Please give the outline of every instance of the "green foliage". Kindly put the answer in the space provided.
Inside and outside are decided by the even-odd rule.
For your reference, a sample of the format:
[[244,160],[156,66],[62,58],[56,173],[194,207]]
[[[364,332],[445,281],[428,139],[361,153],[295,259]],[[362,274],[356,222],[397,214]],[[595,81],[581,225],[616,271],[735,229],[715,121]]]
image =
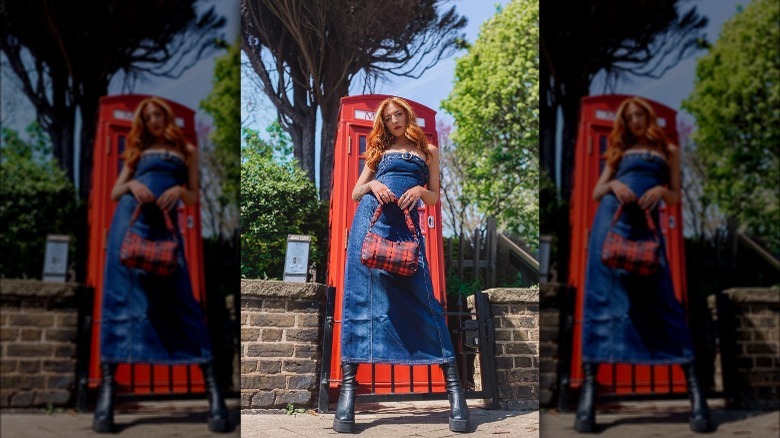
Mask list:
[[[255,130],[244,128],[244,143],[241,167],[241,179],[242,189],[240,205],[241,215],[241,273],[244,278],[282,278],[287,234],[307,234],[313,236],[309,262],[316,262],[319,267],[318,271],[323,272],[326,249],[326,243],[322,236],[327,236],[327,205],[319,201],[315,185],[307,178],[306,173],[297,167],[294,161],[273,158],[291,144],[287,136],[271,127],[271,142],[263,141]],[[280,135],[274,136],[274,131]]]
[[288,403],[286,407],[285,412],[287,415],[295,415],[299,413],[305,413],[307,409],[303,408],[295,408],[293,403]]
[[34,122],[26,128],[27,139],[23,139],[18,132],[3,127],[0,166],[0,223],[4,224],[0,232],[0,244],[5,255],[0,270],[0,277],[17,278],[41,278],[47,234],[69,234],[76,206],[75,187],[51,157],[51,146],[41,126]]
[[222,195],[230,203],[237,204],[240,191],[240,126],[240,39],[237,38],[234,44],[228,47],[228,52],[224,55],[217,59],[214,70],[213,87],[207,98],[201,101],[200,107],[214,119],[215,128],[211,133],[211,139],[216,146],[215,151],[216,160],[223,172],[224,177],[221,182]]
[[458,154],[468,163],[465,170],[464,193],[474,201],[481,212],[496,218],[499,226],[521,236],[534,251],[538,248],[539,220],[538,190],[539,178],[538,138],[539,134],[539,52],[538,0],[514,0],[482,25],[479,36],[466,55],[457,61],[454,87],[448,98],[442,102],[442,107],[455,118],[457,128],[453,136]]
[[684,108],[696,117],[698,128],[692,136],[697,145],[696,153],[706,169],[704,188],[705,196],[721,210],[736,217],[749,232],[766,242],[775,253],[780,252],[780,200],[778,196],[778,182],[780,178],[780,44],[780,4],[775,0],[755,0],[724,25],[719,38],[708,54],[698,60],[694,91],[683,104]]

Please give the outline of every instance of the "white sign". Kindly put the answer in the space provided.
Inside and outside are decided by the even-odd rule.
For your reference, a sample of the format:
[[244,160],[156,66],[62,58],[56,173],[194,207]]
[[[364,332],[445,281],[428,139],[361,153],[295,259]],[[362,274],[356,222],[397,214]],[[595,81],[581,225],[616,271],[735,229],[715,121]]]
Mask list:
[[362,110],[356,109],[354,112],[354,118],[358,120],[362,120],[373,121],[375,117],[375,113],[373,112]]
[[[616,117],[616,113],[611,111],[601,110],[596,110],[595,115],[596,118],[602,120],[614,121]],[[657,117],[657,122],[660,128],[664,128],[667,124],[665,118],[661,117]]]
[[[373,121],[375,118],[375,112],[365,111],[366,110],[355,109],[354,114],[354,119],[359,120]],[[417,124],[421,127],[426,127],[425,118],[416,118]]]
[[311,240],[311,236],[305,235],[294,235],[290,234],[287,239],[287,247],[285,259],[285,264],[283,280],[291,282],[307,282],[309,252]]
[[[134,114],[132,111],[124,111],[119,109],[115,109],[113,113],[113,117],[117,120],[132,121]],[[182,128],[185,126],[185,122],[183,118],[179,117],[176,117],[176,125]]]
[[65,235],[47,235],[43,273],[43,281],[56,282],[65,282],[67,275],[68,253],[70,236]]
[[596,111],[595,115],[597,119],[604,120],[614,121],[616,115],[614,112],[602,110],[596,110]]

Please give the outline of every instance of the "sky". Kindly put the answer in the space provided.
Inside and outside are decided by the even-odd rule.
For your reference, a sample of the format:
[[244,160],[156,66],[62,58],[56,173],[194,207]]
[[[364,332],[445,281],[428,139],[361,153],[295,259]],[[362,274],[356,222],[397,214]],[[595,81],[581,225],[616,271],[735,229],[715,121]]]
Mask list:
[[[216,58],[223,55],[225,51],[219,51],[211,57],[202,59],[177,79],[150,78],[137,81],[131,92],[135,94],[148,94],[161,96],[197,110],[196,120],[211,124],[210,117],[198,108],[200,101],[206,98],[212,87],[213,72]],[[2,122],[9,128],[21,131],[35,119],[35,110],[18,87],[18,82],[4,65],[0,85],[0,93],[3,101],[2,110],[6,110],[6,100],[10,99],[14,101],[12,114],[2,114]],[[205,10],[214,5],[217,13],[225,17],[227,23],[221,30],[224,39],[232,43],[237,38],[240,25],[239,0],[207,0],[200,3],[198,7]],[[109,95],[126,94],[129,90],[124,90],[122,74],[113,78],[109,88]],[[75,137],[78,151],[80,121],[77,120],[76,133]],[[75,172],[78,179],[78,165]]]
[[[466,51],[462,51],[440,61],[418,79],[391,77],[377,85],[376,93],[402,96],[423,104],[437,111],[437,120],[454,125],[454,119],[440,108],[441,101],[447,97],[453,87],[455,64],[458,57],[464,55]],[[621,94],[634,94],[647,97],[675,109],[680,110],[681,103],[693,90],[695,76],[696,60],[707,52],[699,51],[681,61],[658,80],[627,77],[616,84],[614,89],[606,91]],[[266,127],[276,119],[276,113],[269,101],[247,77],[246,70],[242,74],[242,119],[245,125],[264,133]],[[721,0],[715,1],[695,0],[683,3],[683,10],[695,5],[700,13],[708,18],[708,24],[705,30],[706,39],[713,45],[716,41],[723,23],[735,15],[738,5],[745,6],[750,0]],[[481,0],[456,0],[446,3],[445,7],[455,6],[458,13],[468,18],[468,23],[464,31],[467,40],[471,43],[477,38],[481,25],[496,13],[496,5],[506,5],[510,0],[492,2]],[[603,75],[597,75],[591,87],[591,94],[604,94]],[[361,83],[355,82],[350,90],[350,95],[361,94]],[[692,117],[683,113],[678,118],[693,123]],[[319,145],[317,145],[315,160],[319,163]],[[316,134],[319,142],[319,126]],[[319,169],[317,165],[316,172],[319,179]]]
[[[668,106],[679,111],[682,103],[691,93],[694,87],[696,63],[697,59],[705,55],[707,51],[698,51],[693,55],[682,60],[673,68],[668,71],[658,80],[629,77],[618,83],[613,92],[617,94],[632,94],[643,96]],[[723,0],[711,1],[700,0],[688,2],[684,6],[684,10],[695,5],[700,14],[709,18],[705,33],[707,41],[711,44],[715,44],[724,23],[736,14],[738,6],[745,6],[751,2],[747,0]],[[604,94],[603,83],[604,75],[598,75],[593,82],[591,88],[591,94]],[[693,118],[689,115],[682,113],[682,117],[693,123]]]
[[[456,58],[464,55],[466,51],[462,51],[440,61],[418,79],[391,77],[377,85],[376,93],[404,96],[438,111],[437,119],[452,124],[454,119],[440,109],[440,102],[447,97],[453,85]],[[696,59],[706,52],[699,52],[681,61],[658,80],[628,78],[618,83],[613,91],[619,93],[642,95],[676,109],[693,89],[695,73]],[[138,82],[132,92],[137,93],[160,95],[197,110],[200,101],[206,97],[211,88],[215,58],[223,54],[218,52],[214,57],[202,60],[176,80],[154,78]],[[275,120],[275,111],[272,106],[257,88],[246,76],[242,74],[242,118],[246,125],[264,133],[266,126]],[[467,40],[473,43],[476,39],[481,25],[496,13],[496,5],[506,5],[510,0],[493,1],[487,0],[455,0],[445,3],[444,8],[455,6],[458,13],[468,18],[468,23],[464,31]],[[687,3],[698,7],[700,13],[710,18],[705,32],[709,42],[714,44],[724,22],[735,14],[738,5],[747,5],[749,0],[726,0],[710,1],[698,0]],[[240,24],[238,0],[207,0],[200,6],[204,8],[214,6],[228,21],[222,31],[225,38],[232,42],[237,37]],[[17,100],[13,114],[4,114],[2,120],[11,128],[21,130],[34,119],[34,110],[26,99]],[[0,90],[4,100],[20,94],[11,76],[4,70]],[[121,77],[116,77],[110,86],[110,94],[123,94]],[[592,94],[603,94],[603,80],[597,76],[591,89]],[[349,94],[361,94],[361,84],[355,81]],[[199,120],[209,122],[209,116],[198,110],[197,116]]]
[[[453,118],[441,110],[440,104],[449,94],[453,86],[456,59],[466,54],[464,49],[447,58],[443,59],[417,79],[389,76],[387,80],[378,84],[373,93],[400,96],[422,104],[436,111],[437,121],[444,121],[450,124],[454,123]],[[276,113],[268,99],[260,93],[258,88],[242,73],[242,118],[244,125],[265,134],[265,128],[276,119]],[[469,21],[463,31],[469,44],[476,40],[481,25],[496,13],[496,5],[507,5],[509,0],[492,1],[488,0],[454,0],[443,4],[442,9],[447,10],[454,6],[458,14],[466,17]],[[362,94],[362,84],[355,80],[350,89],[350,95]],[[315,153],[315,162],[319,164],[319,125],[317,131],[317,143]],[[319,181],[319,166],[316,166],[316,180]],[[246,60],[242,53],[242,60]]]

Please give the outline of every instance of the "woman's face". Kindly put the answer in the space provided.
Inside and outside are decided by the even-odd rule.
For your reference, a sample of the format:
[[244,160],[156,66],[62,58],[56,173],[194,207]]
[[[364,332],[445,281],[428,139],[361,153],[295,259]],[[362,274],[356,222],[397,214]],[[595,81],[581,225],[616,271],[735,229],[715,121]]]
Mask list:
[[648,119],[646,111],[640,106],[634,103],[630,103],[625,110],[624,121],[629,130],[635,137],[640,138],[645,135],[648,127]]
[[398,137],[402,136],[406,131],[408,124],[406,112],[399,106],[391,102],[385,107],[382,116],[385,127],[393,136]]
[[149,103],[144,109],[142,113],[143,122],[146,129],[152,136],[158,138],[163,136],[167,123],[165,112],[158,106],[153,103]]

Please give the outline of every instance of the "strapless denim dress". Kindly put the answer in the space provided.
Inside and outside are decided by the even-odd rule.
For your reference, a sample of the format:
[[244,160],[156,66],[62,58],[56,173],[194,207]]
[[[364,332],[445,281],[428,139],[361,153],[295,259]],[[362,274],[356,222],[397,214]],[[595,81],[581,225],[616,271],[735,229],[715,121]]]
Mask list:
[[[175,274],[169,277],[155,277],[139,269],[129,268],[119,262],[119,251],[133,212],[138,204],[132,194],[126,193],[119,200],[109,229],[101,312],[100,357],[102,362],[113,363],[188,364],[203,363],[212,360],[212,352],[203,310],[193,296],[192,287],[184,257],[181,234],[177,230],[176,237],[179,242],[179,266]],[[188,171],[186,163],[176,155],[164,152],[143,154],[137,164],[134,179],[144,183],[157,198],[168,188],[187,182]],[[161,212],[155,205],[145,205],[137,221],[133,225],[133,229],[141,235],[151,237],[166,232]],[[175,225],[178,223],[175,209],[170,212]]]
[[[413,276],[399,276],[383,270],[370,269],[361,263],[360,252],[371,218],[380,203],[370,191],[361,199],[352,222],[348,241],[344,288],[341,339],[341,359],[343,363],[378,363],[418,365],[454,362],[453,344],[446,326],[443,307],[434,296],[430,270],[425,254],[425,243],[422,238],[418,256],[419,267]],[[412,187],[426,184],[428,180],[428,169],[425,161],[412,153],[391,153],[384,154],[377,166],[376,179],[385,184],[398,197]],[[394,240],[409,240],[413,238],[406,226],[403,213],[396,203],[385,205],[382,215],[371,230],[379,235]],[[418,214],[411,214],[416,230],[420,230]]]
[[[582,328],[582,361],[588,363],[675,364],[693,361],[692,342],[683,307],[675,296],[667,260],[664,239],[661,238],[660,269],[650,277],[631,274],[624,270],[606,267],[601,260],[601,250],[619,202],[611,192],[602,198],[593,222],[588,251]],[[628,186],[639,198],[650,188],[668,183],[669,171],[666,161],[658,155],[644,152],[624,154],[619,164],[615,178]],[[616,225],[616,232],[627,237],[648,233],[643,213],[636,203],[624,205],[624,213]],[[651,213],[658,228],[659,221],[658,208]]]

